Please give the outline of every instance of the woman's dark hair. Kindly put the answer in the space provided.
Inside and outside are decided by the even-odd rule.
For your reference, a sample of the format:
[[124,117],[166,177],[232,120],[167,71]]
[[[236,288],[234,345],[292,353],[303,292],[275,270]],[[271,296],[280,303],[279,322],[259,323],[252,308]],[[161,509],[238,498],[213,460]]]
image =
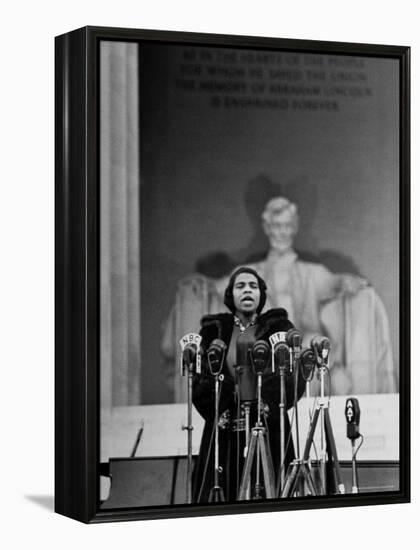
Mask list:
[[262,310],[266,302],[267,294],[266,292],[267,288],[265,281],[258,275],[256,271],[251,268],[247,267],[241,267],[236,270],[231,276],[227,287],[225,291],[224,299],[224,303],[229,309],[233,313],[235,313],[236,309],[234,302],[233,295],[233,289],[235,281],[238,275],[242,273],[248,273],[253,275],[257,279],[260,292],[260,299],[259,304],[256,310],[256,313],[259,314]]

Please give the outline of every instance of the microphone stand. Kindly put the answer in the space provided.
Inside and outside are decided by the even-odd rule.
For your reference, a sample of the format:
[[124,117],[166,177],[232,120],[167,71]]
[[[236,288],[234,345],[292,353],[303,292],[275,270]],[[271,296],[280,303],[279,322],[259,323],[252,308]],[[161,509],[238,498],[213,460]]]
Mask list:
[[355,447],[356,440],[352,438],[351,442],[352,450],[352,493],[356,495],[359,491],[358,476],[356,459],[356,455],[357,451]]
[[194,371],[198,374],[201,373],[201,359],[199,347],[201,340],[201,336],[197,334],[192,333],[184,336],[180,341],[180,344],[183,352],[188,345],[193,345],[195,348],[195,361],[189,357],[187,361],[182,355],[181,360],[181,375],[184,376],[187,371],[187,426],[183,425],[182,430],[187,430],[187,467],[186,494],[187,504],[192,504],[192,434],[193,430],[192,417],[192,386]]
[[[296,455],[298,463],[301,462],[300,457],[300,448],[299,425],[298,411],[297,392],[299,377],[299,361],[301,345],[301,335],[293,329],[290,330],[286,336],[286,340],[290,347],[290,362],[291,368],[294,378],[294,404],[295,426],[296,450]],[[303,496],[304,492],[304,482],[305,476],[297,476],[297,485],[299,493]],[[290,331],[292,333],[289,338]]]
[[[242,405],[244,413],[245,423],[245,439],[244,456],[246,460],[248,454],[250,443],[250,432],[251,434],[250,425],[250,421],[251,401],[245,401]],[[250,482],[246,488],[246,492],[245,499],[250,501],[251,495],[251,487]]]
[[260,477],[261,464],[263,470],[265,494],[266,498],[275,498],[275,488],[274,471],[269,446],[266,429],[261,420],[261,400],[262,378],[262,373],[257,373],[257,421],[252,430],[251,437],[244,467],[239,491],[238,500],[245,500],[250,498],[251,473],[254,460],[256,461],[255,486],[255,499],[262,499]]
[[194,364],[192,361],[188,366],[187,391],[187,426],[183,425],[182,430],[187,430],[187,503],[190,504],[192,503],[192,433],[193,429],[192,420],[192,382],[194,370]]
[[286,403],[285,387],[286,365],[289,359],[289,348],[285,342],[286,332],[278,332],[271,335],[269,339],[272,347],[272,373],[276,373],[276,355],[278,359],[278,366],[280,382],[279,409],[280,420],[279,427],[279,437],[280,441],[279,460],[280,470],[278,474],[278,482],[276,488],[276,494],[280,493],[284,485],[285,479],[285,456],[286,452],[285,445],[285,425]]
[[221,473],[222,469],[219,464],[219,410],[221,390],[220,384],[224,381],[224,376],[221,372],[224,362],[226,350],[226,346],[224,342],[220,340],[215,340],[210,346],[207,355],[210,371],[214,379],[214,432],[215,436],[214,451],[214,484],[210,491],[208,502],[223,502],[225,499],[222,487],[220,486],[219,479],[219,474]]
[[262,391],[262,373],[268,361],[269,345],[264,341],[257,341],[253,347],[251,355],[251,361],[254,371],[257,376],[257,420],[255,425],[252,429],[251,436],[242,475],[238,496],[238,500],[243,500],[251,498],[250,490],[251,482],[251,473],[255,459],[255,488],[254,499],[262,499],[262,486],[260,482],[260,475],[261,465],[263,470],[265,498],[275,498],[275,481],[274,470],[270,450],[267,430],[263,424],[261,417]]
[[299,373],[299,361],[298,363],[300,347],[293,345],[292,349],[291,358],[292,371],[294,376],[294,398],[295,420],[296,446],[296,453],[298,458],[300,455],[300,447],[299,428],[298,413],[297,392]]
[[220,396],[219,389],[219,385],[224,379],[224,374],[214,374],[215,392],[215,415],[214,419],[215,425],[215,434],[214,457],[214,484],[209,493],[209,502],[222,502],[225,500],[223,490],[219,483],[219,475],[220,471],[219,460],[219,400]]
[[[359,493],[358,480],[358,476],[356,458],[357,453],[363,442],[363,437],[359,430],[360,412],[359,404],[357,398],[351,397],[347,399],[345,409],[345,415],[347,422],[347,437],[351,440],[352,456],[352,493]],[[361,437],[361,442],[356,449],[356,441]]]
[[285,364],[281,365],[280,363],[279,367],[280,377],[280,402],[279,404],[280,412],[280,474],[279,491],[281,491],[284,485],[285,479],[285,457],[286,453],[285,444],[285,416],[286,412],[285,401],[285,372],[286,368]]
[[[290,496],[298,495],[305,496],[305,485],[308,493],[313,496],[317,494],[316,488],[311,473],[309,462],[309,454],[311,443],[313,440],[313,431],[315,430],[316,420],[315,423],[311,423],[312,433],[307,437],[305,449],[302,458],[300,457],[299,450],[299,446],[297,446],[298,452],[297,457],[289,466],[285,482],[279,494],[280,494],[281,498],[286,498]],[[295,360],[295,381],[296,385],[298,380],[298,374],[296,372],[299,368],[299,364],[297,360]],[[294,348],[296,346],[290,346]]]
[[[345,488],[342,479],[338,456],[329,413],[329,405],[328,401],[325,397],[325,375],[328,365],[328,351],[323,350],[320,355],[318,367],[320,376],[320,395],[309,429],[303,455],[303,462],[309,470],[308,464],[311,447],[318,419],[321,421],[321,449],[320,453],[321,489],[321,495],[327,495],[326,465],[327,445],[329,445],[332,457],[336,483],[336,491],[341,494],[345,494]],[[289,496],[285,490],[282,496]]]

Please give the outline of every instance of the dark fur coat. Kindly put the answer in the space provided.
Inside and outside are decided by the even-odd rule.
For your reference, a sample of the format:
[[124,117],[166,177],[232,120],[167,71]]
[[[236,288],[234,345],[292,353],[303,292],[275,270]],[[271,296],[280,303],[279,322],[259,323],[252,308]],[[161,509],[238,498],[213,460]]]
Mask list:
[[[194,502],[208,502],[209,494],[214,482],[214,378],[209,372],[206,363],[206,352],[212,341],[218,338],[224,341],[228,348],[231,339],[234,323],[233,315],[228,313],[205,316],[201,322],[201,330],[203,353],[203,371],[201,375],[195,375],[193,381],[193,402],[196,408],[205,421],[205,425],[201,442],[199,455],[194,472]],[[219,451],[221,471],[219,482],[223,489],[226,501],[235,501],[239,487],[243,460],[244,432],[233,432],[228,422],[225,427],[219,429]],[[262,399],[266,407],[266,423],[276,479],[279,471],[280,424],[279,417],[279,406],[280,384],[278,373],[273,374],[269,368],[263,375],[262,390]],[[279,331],[287,331],[293,327],[284,309],[271,309],[258,317],[255,336],[257,340],[268,340],[270,335]],[[226,364],[222,370],[224,377],[221,387],[219,412],[225,418],[235,419],[238,413],[238,405],[235,399],[235,382]],[[287,414],[285,424],[285,441],[289,441],[286,452],[286,466],[294,457],[293,441],[289,438],[290,426]],[[293,377],[286,378],[286,408],[293,406],[295,390]],[[297,392],[298,399],[302,396],[305,388],[305,382],[299,374]],[[251,427],[254,423],[256,418],[256,405],[251,413]]]

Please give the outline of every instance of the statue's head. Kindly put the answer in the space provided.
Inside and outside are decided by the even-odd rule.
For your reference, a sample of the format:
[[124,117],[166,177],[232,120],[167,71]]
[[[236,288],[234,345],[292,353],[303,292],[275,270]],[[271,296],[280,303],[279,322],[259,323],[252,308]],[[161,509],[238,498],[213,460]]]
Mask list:
[[298,229],[298,215],[296,205],[283,197],[275,197],[269,201],[266,205],[262,215],[263,228],[270,242],[270,247],[281,254],[293,249],[293,241]]

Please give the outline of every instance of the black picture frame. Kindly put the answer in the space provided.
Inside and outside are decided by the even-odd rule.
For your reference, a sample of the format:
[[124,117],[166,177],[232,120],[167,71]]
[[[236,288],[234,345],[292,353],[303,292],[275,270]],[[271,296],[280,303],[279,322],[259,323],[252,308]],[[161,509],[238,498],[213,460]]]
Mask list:
[[[410,192],[410,48],[403,46],[361,44],[144,30],[95,27],[84,27],[56,38],[55,47],[55,125],[56,131],[55,160],[55,178],[56,182],[55,211],[56,226],[55,241],[56,268],[55,313],[56,322],[55,345],[55,512],[86,523],[304,509],[401,503],[410,502]],[[99,508],[99,379],[100,375],[99,346],[99,230],[98,61],[98,49],[100,40],[153,42],[158,43],[265,49],[300,52],[383,57],[397,59],[399,64],[399,180],[400,308],[399,313],[400,335],[400,389],[399,415],[400,441],[400,488],[397,492],[315,497],[308,497],[291,501],[269,501],[203,505],[194,504],[106,510]]]

